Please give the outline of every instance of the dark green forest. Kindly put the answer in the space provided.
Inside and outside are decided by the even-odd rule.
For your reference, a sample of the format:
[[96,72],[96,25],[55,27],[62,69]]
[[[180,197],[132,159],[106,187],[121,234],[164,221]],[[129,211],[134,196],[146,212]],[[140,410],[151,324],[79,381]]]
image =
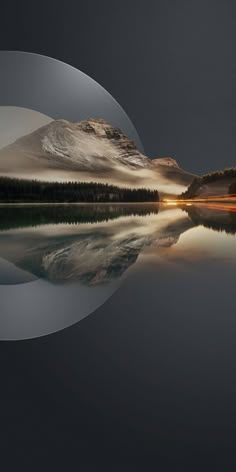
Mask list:
[[34,206],[28,205],[16,206],[8,205],[0,206],[0,231],[16,228],[36,227],[36,226],[52,224],[64,224],[73,225],[77,224],[105,222],[116,219],[120,217],[139,216],[144,216],[154,214],[158,214],[159,210],[159,206],[155,204],[141,205],[125,204],[127,205],[111,204],[105,205],[98,205],[94,204],[88,205],[84,204],[78,205],[66,205],[62,204],[56,205],[38,205]]
[[[231,179],[235,178],[236,180],[236,168],[229,168],[222,171],[217,171],[212,173],[206,174],[200,177],[195,177],[192,182],[189,186],[187,190],[180,195],[179,198],[184,199],[186,199],[193,198],[196,194],[199,188],[203,185],[221,180],[227,179]],[[236,183],[234,184],[235,192],[231,191],[231,185],[230,188],[230,192],[228,193],[236,193]]]
[[122,188],[106,184],[92,182],[88,183],[84,182],[43,182],[35,180],[30,180],[16,179],[4,177],[0,177],[0,202],[5,203],[65,203],[88,202],[92,203],[115,202],[159,202],[159,195],[157,190],[149,190],[144,188],[136,189]]

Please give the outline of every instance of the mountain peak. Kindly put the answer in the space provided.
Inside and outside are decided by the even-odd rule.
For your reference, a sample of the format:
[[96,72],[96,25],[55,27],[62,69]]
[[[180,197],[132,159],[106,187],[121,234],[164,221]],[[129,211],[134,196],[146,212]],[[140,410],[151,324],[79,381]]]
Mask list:
[[62,119],[58,119],[51,122],[47,125],[39,129],[56,132],[63,130],[68,131],[74,133],[81,131],[96,137],[111,140],[122,143],[122,146],[126,145],[127,149],[133,150],[133,151],[137,150],[135,143],[131,140],[122,132],[120,128],[114,127],[105,120],[103,119],[91,118],[78,122],[70,122],[66,120]]
[[0,174],[44,179],[73,180],[95,180],[109,182],[122,185],[145,186],[149,188],[160,187],[163,180],[164,188],[169,181],[177,185],[182,185],[181,192],[191,181],[193,176],[180,169],[176,161],[170,157],[150,159],[139,151],[135,145],[118,127],[114,127],[103,119],[89,118],[80,122],[72,122],[62,119],[55,120],[31,133],[20,138],[0,151]]
[[105,120],[103,119],[87,118],[89,119],[84,120],[79,123],[78,124],[79,129],[80,129],[88,133],[94,134],[99,137],[103,137],[109,139],[126,142],[132,143],[132,148],[135,149],[136,147],[133,141],[132,141],[122,132],[120,128],[116,127],[114,127],[109,123]]
[[166,166],[179,168],[179,166],[176,160],[170,157],[164,157],[162,158],[158,158],[152,159],[152,161],[154,165],[164,165]]

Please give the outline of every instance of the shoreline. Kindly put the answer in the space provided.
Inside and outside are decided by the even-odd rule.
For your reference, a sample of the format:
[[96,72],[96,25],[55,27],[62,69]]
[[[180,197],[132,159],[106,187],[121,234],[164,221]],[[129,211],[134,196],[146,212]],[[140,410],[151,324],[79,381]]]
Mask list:
[[236,198],[227,200],[225,199],[214,199],[198,200],[194,199],[184,200],[164,200],[149,202],[31,202],[0,202],[0,207],[37,207],[60,206],[97,206],[137,206],[158,205],[169,206],[194,205],[194,204],[198,205],[223,204],[232,204],[236,205]]
[[11,206],[27,206],[31,207],[36,206],[91,206],[112,205],[127,205],[132,206],[139,205],[158,205],[165,202],[159,202],[153,201],[155,202],[35,202],[31,203],[21,202],[13,203],[15,202],[8,202],[6,203],[0,202],[0,207]]

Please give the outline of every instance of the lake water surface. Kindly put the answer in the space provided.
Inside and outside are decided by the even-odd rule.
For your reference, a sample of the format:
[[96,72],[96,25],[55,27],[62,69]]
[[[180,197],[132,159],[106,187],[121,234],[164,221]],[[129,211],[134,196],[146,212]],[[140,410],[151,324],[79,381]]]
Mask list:
[[[194,291],[195,301],[201,307],[208,305],[214,309],[214,299],[226,306],[232,295],[230,287],[235,276],[236,248],[236,207],[218,204],[186,205],[182,206],[162,204],[103,204],[99,205],[70,205],[0,206],[0,339],[21,339],[49,334],[77,322],[94,311],[105,302],[121,287],[132,282],[132,289],[135,295],[136,279],[138,288],[144,286],[143,297],[150,278],[156,273],[156,285],[155,289],[157,306],[171,308],[169,297],[170,293],[174,307],[183,307],[190,293]],[[215,290],[219,295],[223,284],[228,290],[219,300],[208,290]]]

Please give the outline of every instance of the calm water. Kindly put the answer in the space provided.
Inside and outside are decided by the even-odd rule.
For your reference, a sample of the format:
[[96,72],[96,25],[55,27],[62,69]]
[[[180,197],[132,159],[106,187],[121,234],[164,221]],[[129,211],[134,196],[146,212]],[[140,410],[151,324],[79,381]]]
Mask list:
[[1,300],[0,339],[18,339],[38,336],[57,331],[82,319],[108,300],[117,289],[133,280],[134,293],[136,276],[143,282],[144,288],[148,283],[149,273],[156,272],[156,284],[157,302],[162,306],[168,302],[169,290],[178,301],[182,305],[186,299],[183,288],[191,281],[192,287],[199,286],[199,304],[203,303],[202,297],[208,297],[208,302],[211,302],[210,294],[201,290],[201,286],[205,287],[209,280],[214,279],[215,288],[219,290],[222,284],[222,277],[228,287],[234,274],[236,254],[236,208],[227,205],[173,206],[152,204],[114,205],[94,205],[35,206],[0,206],[0,294]]

